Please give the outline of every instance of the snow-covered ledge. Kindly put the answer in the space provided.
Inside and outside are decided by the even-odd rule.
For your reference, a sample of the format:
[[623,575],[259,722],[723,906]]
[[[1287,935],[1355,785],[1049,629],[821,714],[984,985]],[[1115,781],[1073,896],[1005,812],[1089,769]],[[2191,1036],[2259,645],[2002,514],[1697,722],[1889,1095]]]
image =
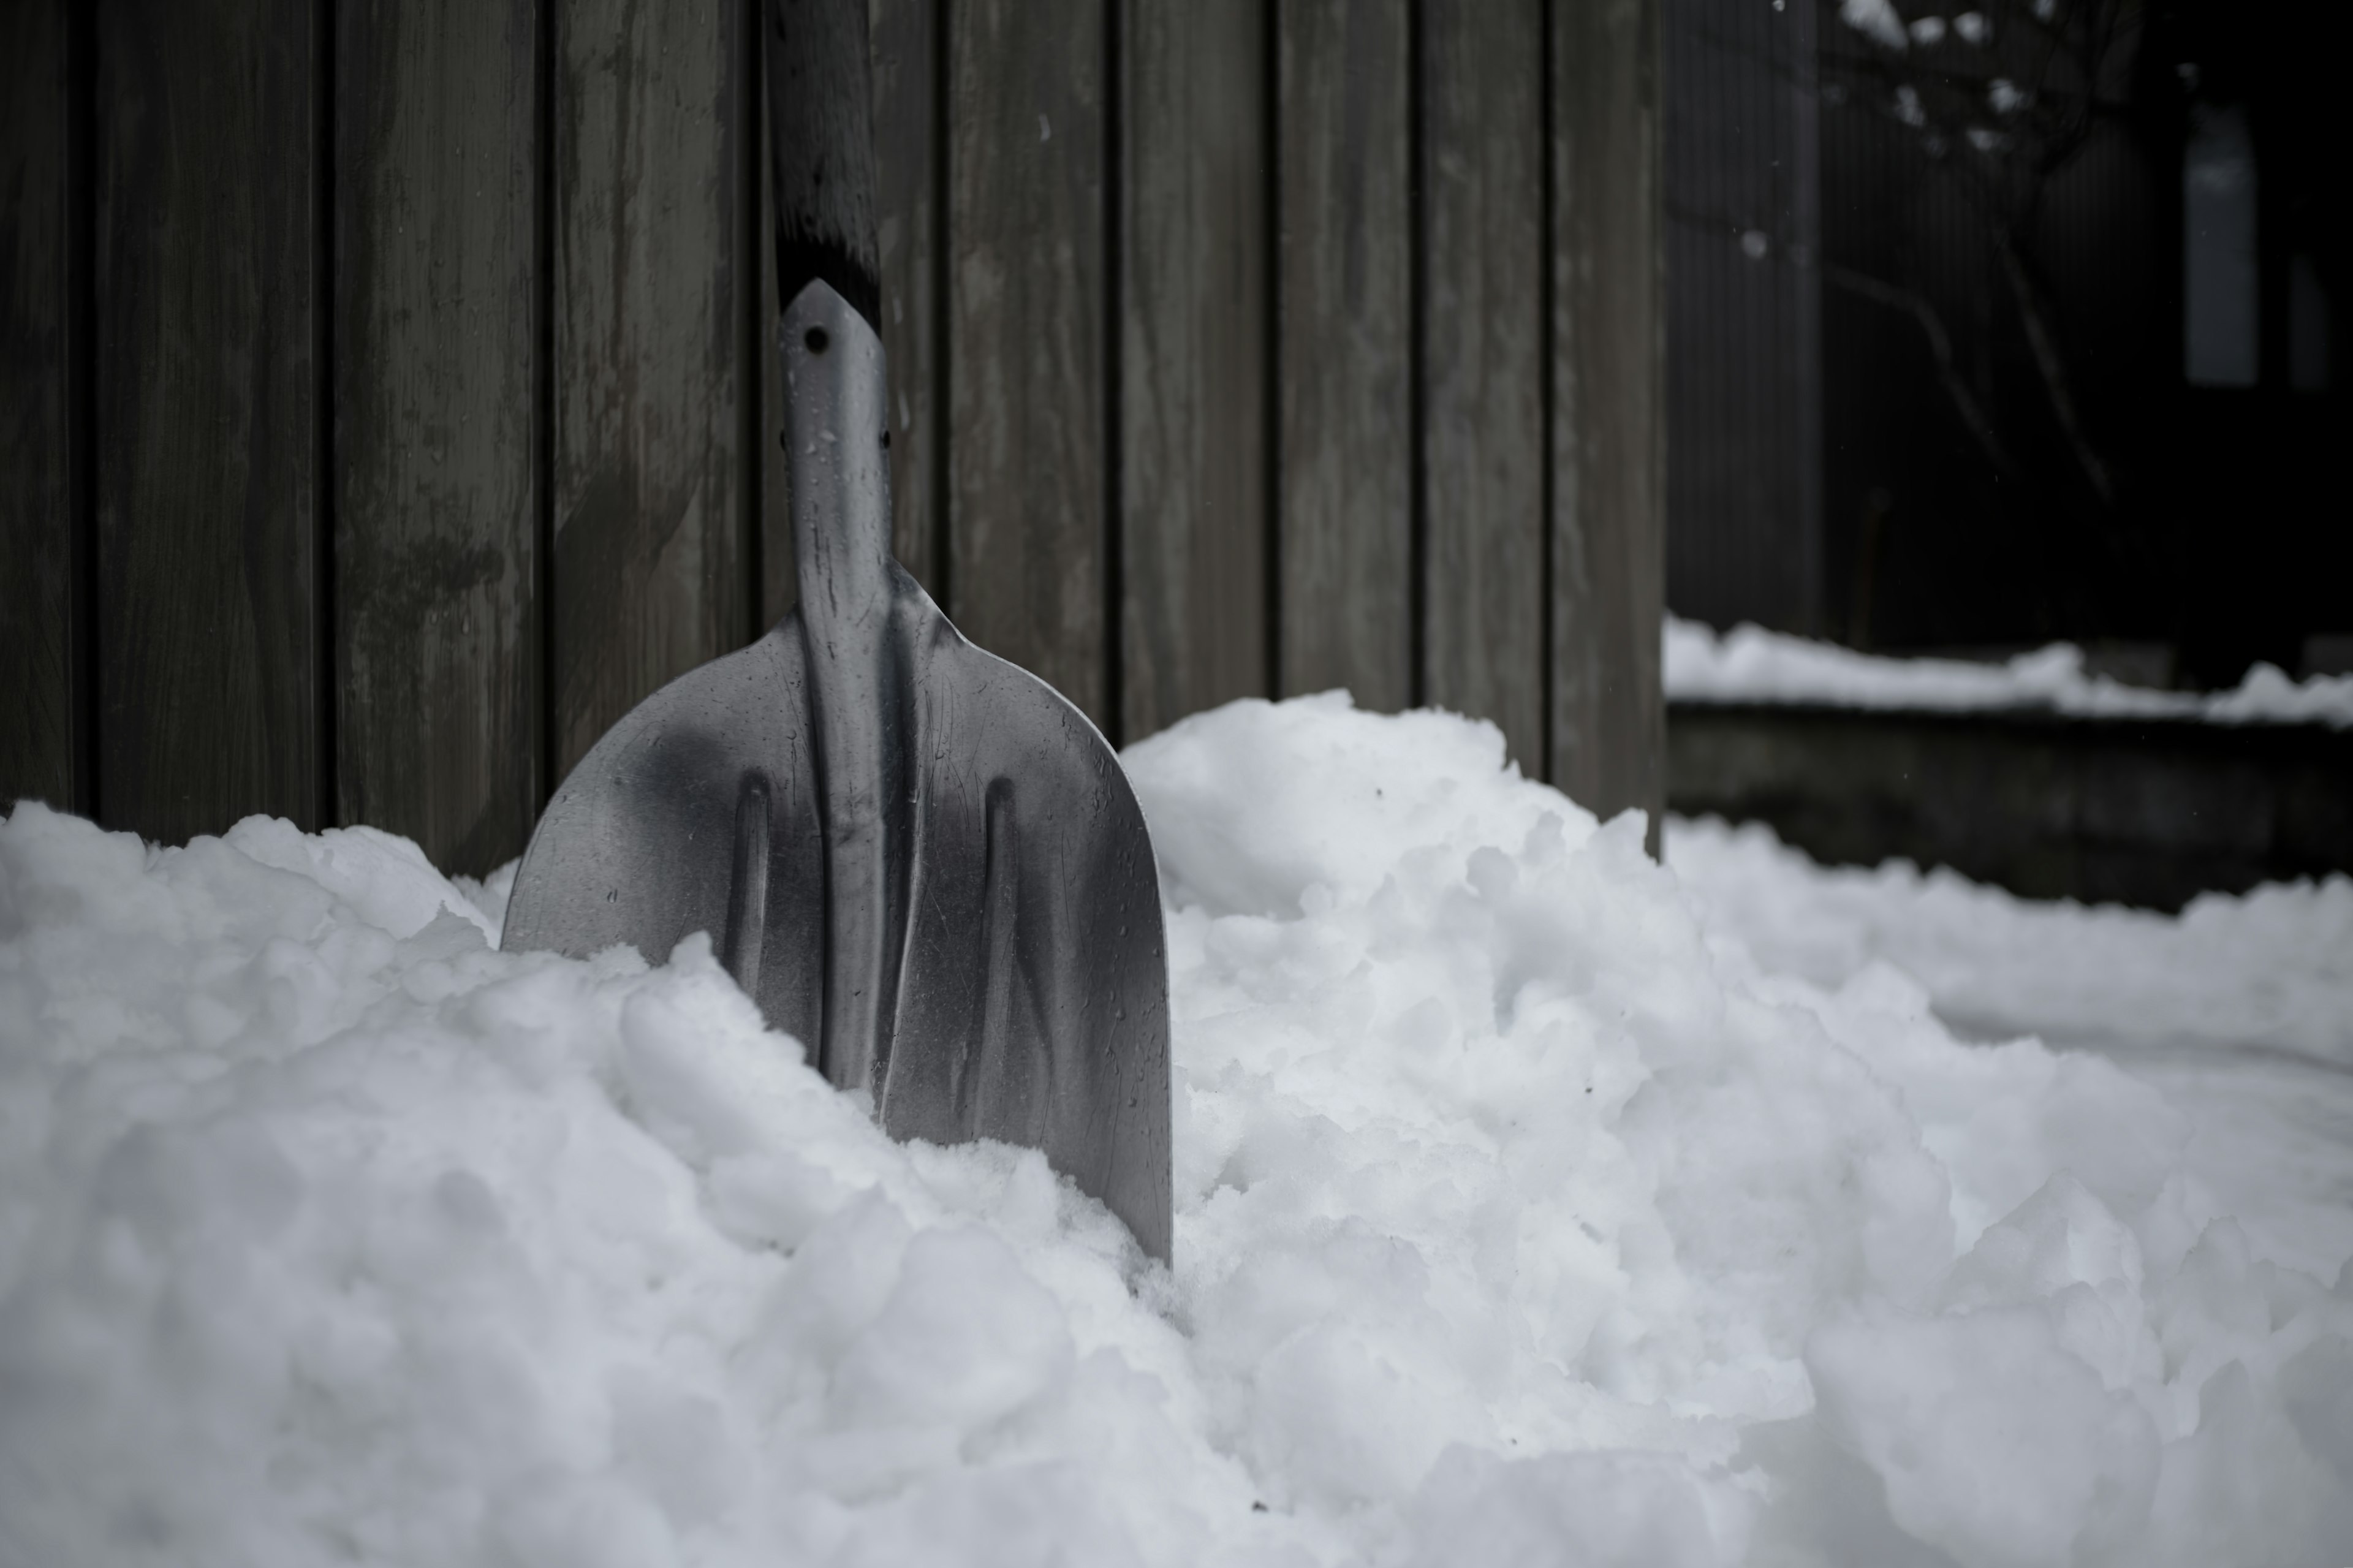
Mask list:
[[2234,689],[2211,695],[2145,689],[2087,672],[2081,650],[2063,643],[1998,664],[1881,658],[1744,626],[1725,635],[1675,620],[1665,630],[1669,807],[1681,815],[1761,822],[1823,862],[1868,866],[1896,858],[1948,868],[2023,895],[2178,909],[2204,890],[2243,891],[2260,884],[2353,872],[2353,677],[2296,680],[2260,665]]
[[2088,671],[2082,648],[2061,642],[1998,663],[1878,656],[1743,625],[1721,635],[1704,624],[1670,616],[1663,630],[1663,685],[1670,702],[1788,704],[1919,711],[2046,711],[2073,717],[2192,720],[2221,724],[2319,724],[2337,729],[2353,728],[2353,675],[2294,679],[2273,665],[2257,663],[2235,689],[2211,693],[2168,691],[2133,686]]

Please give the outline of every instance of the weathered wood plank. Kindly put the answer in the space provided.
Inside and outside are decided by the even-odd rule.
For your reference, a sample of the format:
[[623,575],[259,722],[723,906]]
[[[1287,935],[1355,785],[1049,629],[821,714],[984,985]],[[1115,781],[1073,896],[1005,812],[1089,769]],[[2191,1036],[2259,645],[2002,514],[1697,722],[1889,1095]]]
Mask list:
[[1510,754],[1531,775],[1543,772],[1544,551],[1542,37],[1541,0],[1424,0],[1421,39],[1423,228],[1426,302],[1423,313],[1425,581],[1424,693],[1430,703],[1491,720],[1504,731]]
[[102,821],[169,842],[224,828],[247,813],[268,811],[315,827],[324,812],[316,537],[319,455],[317,300],[318,7],[308,0],[124,0],[98,11],[96,84],[96,549],[100,688],[99,807]]
[[1282,230],[1278,277],[1281,610],[1281,689],[1292,693],[1346,686],[1365,708],[1397,710],[1412,700],[1408,79],[1408,39],[1404,0],[1282,0],[1279,16],[1279,173]]
[[790,516],[790,455],[783,438],[785,393],[779,342],[778,242],[765,45],[761,37],[770,0],[751,0],[746,8],[751,27],[744,61],[745,125],[754,143],[740,150],[754,183],[744,203],[751,226],[740,249],[752,274],[745,286],[755,315],[746,350],[756,364],[745,368],[745,387],[758,386],[757,417],[748,422],[757,448],[755,514],[748,520],[759,537],[759,571],[756,630],[764,632],[797,603],[797,567]]
[[741,0],[686,0],[649,6],[621,0],[556,0],[554,327],[556,376],[552,668],[557,781],[615,720],[660,684],[742,641],[748,593],[743,583],[742,325],[738,303],[742,174],[736,141],[757,120],[738,110]]
[[79,731],[74,652],[79,629],[72,561],[75,528],[71,435],[71,251],[69,75],[72,63],[67,0],[21,0],[0,13],[0,208],[8,217],[0,233],[0,812],[23,796],[73,810],[90,781],[77,778]]
[[1651,812],[1650,843],[1655,854],[1663,800],[1664,715],[1659,679],[1665,522],[1664,325],[1660,168],[1657,0],[1556,0],[1552,34],[1554,430],[1552,782],[1605,817],[1632,806]]
[[1122,0],[1125,30],[1122,197],[1121,518],[1124,531],[1123,721],[1129,735],[1148,734],[1191,712],[1267,689],[1267,363],[1272,313],[1268,273],[1265,16],[1253,0]]
[[522,851],[540,801],[534,583],[539,494],[533,455],[535,371],[533,262],[536,156],[535,0],[348,0],[338,14],[333,411],[338,816],[411,836],[441,868],[480,874]]
[[1103,176],[1105,0],[974,0],[950,7],[951,113],[949,378],[950,613],[974,642],[1043,677],[1113,735],[1105,639],[1106,386]]
[[943,591],[934,559],[939,540],[939,469],[944,447],[938,392],[941,216],[938,211],[940,6],[936,0],[873,0],[870,11],[883,329],[891,388],[892,468],[894,550],[901,563],[937,597]]

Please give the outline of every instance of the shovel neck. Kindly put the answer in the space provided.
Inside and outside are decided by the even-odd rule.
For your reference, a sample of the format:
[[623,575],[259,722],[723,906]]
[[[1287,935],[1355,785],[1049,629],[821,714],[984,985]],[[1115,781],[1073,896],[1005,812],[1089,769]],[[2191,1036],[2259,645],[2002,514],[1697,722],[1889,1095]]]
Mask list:
[[789,458],[791,509],[803,616],[814,626],[845,629],[870,623],[879,627],[889,613],[892,579],[890,566],[886,363],[883,346],[866,319],[826,280],[810,280],[794,299],[782,318],[780,348],[786,389],[784,437]]
[[781,352],[786,384],[786,439],[825,857],[825,948],[820,1064],[837,1087],[875,1093],[888,1055],[900,947],[904,859],[895,812],[902,789],[900,672],[891,648],[895,575],[889,556],[885,363],[882,345],[864,317],[825,279],[802,287],[783,315]]

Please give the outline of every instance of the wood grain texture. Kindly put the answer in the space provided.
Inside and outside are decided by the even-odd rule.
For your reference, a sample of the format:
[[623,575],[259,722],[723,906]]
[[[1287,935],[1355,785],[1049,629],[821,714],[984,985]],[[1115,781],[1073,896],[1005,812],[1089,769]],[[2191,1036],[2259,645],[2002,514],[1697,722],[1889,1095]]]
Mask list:
[[480,875],[522,852],[540,801],[534,582],[539,493],[533,456],[535,353],[533,302],[535,177],[534,0],[348,0],[338,15],[333,412],[338,816],[412,837],[439,868]]
[[1408,33],[1404,0],[1282,0],[1279,16],[1279,171],[1282,228],[1277,284],[1280,383],[1281,687],[1285,694],[1346,687],[1366,709],[1396,710],[1411,701],[1410,279],[1409,250]]
[[0,231],[0,813],[22,796],[72,810],[77,803],[78,710],[74,652],[78,632],[72,564],[74,535],[70,289],[69,45],[67,0],[20,0],[0,12],[0,210],[8,216]]
[[318,6],[305,0],[122,0],[97,16],[95,369],[100,713],[99,811],[103,822],[167,842],[217,830],[257,810],[320,826],[323,805],[316,539],[319,453],[317,329]]
[[1241,696],[1266,694],[1267,355],[1272,312],[1268,275],[1265,22],[1253,0],[1122,0],[1125,22],[1122,202],[1121,526],[1124,530],[1124,723],[1129,736],[1153,733],[1187,714]]
[[743,583],[742,328],[738,303],[742,176],[737,142],[751,118],[739,111],[741,0],[684,0],[651,6],[623,0],[549,0],[556,5],[554,325],[556,385],[551,683],[558,781],[614,721],[660,684],[741,642],[747,591]]
[[[745,475],[756,490],[751,524],[758,532],[760,573],[754,632],[764,632],[797,604],[797,565],[790,513],[790,454],[783,437],[785,390],[779,340],[781,312],[773,145],[768,128],[768,96],[763,84],[747,93],[746,116],[752,142],[742,149],[754,182],[745,203],[750,230],[739,249],[752,273],[745,285],[755,316],[745,351],[756,363],[746,367],[744,385],[759,387],[756,417],[745,423],[758,447]],[[763,53],[747,49],[744,64],[754,82],[765,66]],[[755,5],[751,18],[755,43],[761,17]]]
[[871,0],[871,34],[882,326],[890,378],[894,552],[903,566],[943,604],[944,589],[937,570],[939,471],[944,447],[938,384],[940,359],[939,265],[943,226],[939,205],[939,0]]
[[1651,813],[1650,845],[1656,854],[1663,800],[1664,712],[1659,679],[1665,529],[1664,310],[1660,172],[1657,0],[1556,0],[1553,28],[1554,355],[1553,783],[1605,817],[1632,806]]
[[1110,730],[1105,632],[1106,388],[1103,177],[1105,0],[962,0],[950,8],[951,147],[949,234],[952,280],[949,315],[951,614],[973,641],[1044,678],[1099,725]]
[[1543,773],[1544,550],[1542,39],[1541,0],[1426,0],[1423,8],[1423,232],[1426,301],[1423,316],[1426,700],[1495,722],[1504,731],[1511,756],[1532,776]]

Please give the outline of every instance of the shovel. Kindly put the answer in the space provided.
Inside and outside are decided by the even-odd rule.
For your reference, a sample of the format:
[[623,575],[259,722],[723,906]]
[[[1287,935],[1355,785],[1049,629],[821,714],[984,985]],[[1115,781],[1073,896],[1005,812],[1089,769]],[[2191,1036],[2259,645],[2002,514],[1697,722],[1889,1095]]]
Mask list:
[[585,956],[624,942],[657,962],[695,931],[716,937],[723,964],[773,1026],[816,1045],[816,1063],[836,1087],[865,1100],[891,1136],[949,1143],[988,1137],[1035,1148],[1126,1224],[1147,1254],[1166,1261],[1172,1238],[1166,966],[1154,853],[1139,807],[1113,752],[1082,713],[1036,677],[968,643],[890,553],[886,392],[874,219],[866,0],[763,0],[766,12],[790,501],[802,602],[754,644],[675,679],[614,725],[563,782],[536,828],[514,881],[502,946]]

